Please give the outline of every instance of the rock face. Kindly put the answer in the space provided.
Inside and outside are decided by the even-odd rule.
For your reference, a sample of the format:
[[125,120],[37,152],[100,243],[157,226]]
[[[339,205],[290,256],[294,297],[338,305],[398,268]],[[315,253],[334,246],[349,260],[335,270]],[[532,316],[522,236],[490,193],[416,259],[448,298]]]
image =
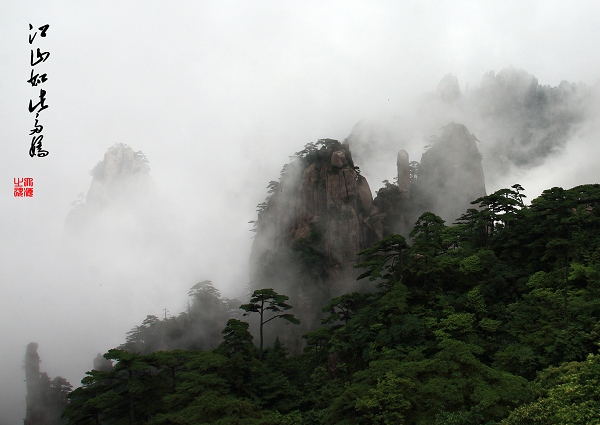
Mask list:
[[407,237],[414,222],[414,180],[411,176],[411,167],[408,154],[405,150],[400,150],[397,155],[397,179],[398,181],[396,185],[386,182],[386,185],[377,191],[377,195],[373,202],[374,207],[371,211],[369,222],[373,229],[376,235],[376,240],[380,240],[387,235],[392,234],[400,234]]
[[477,147],[475,137],[471,135],[464,125],[451,123],[446,126],[437,142],[427,151],[422,156],[417,180],[422,203],[419,209],[431,211],[443,218],[450,225],[469,208],[472,208],[471,201],[486,195],[484,175],[482,165],[482,158]]
[[[325,301],[347,292],[357,291],[356,271],[353,267],[359,251],[371,245],[376,239],[376,235],[368,220],[373,207],[371,191],[365,178],[355,168],[349,146],[330,139],[320,141],[318,145],[309,144],[301,156],[284,168],[281,180],[270,184],[272,194],[263,205],[255,224],[257,233],[253,245],[251,257],[251,289],[271,287],[277,291],[290,296],[290,303],[295,307],[293,313],[303,322],[299,327],[293,327],[296,333],[305,333],[319,324],[320,310]],[[279,335],[290,335],[290,328],[286,327]]]
[[348,144],[329,139],[320,140],[318,144],[309,144],[297,159],[284,168],[280,181],[269,184],[272,194],[262,206],[256,225],[256,233],[251,258],[254,272],[261,267],[261,259],[290,248],[297,251],[310,249],[314,257],[322,257],[323,272],[334,297],[355,287],[350,271],[358,252],[391,233],[398,233],[407,236],[418,216],[427,210],[433,212],[450,223],[470,207],[470,201],[486,194],[481,158],[475,139],[463,125],[450,123],[444,129],[441,135],[424,155],[418,168],[410,163],[408,153],[400,149],[396,158],[398,184],[388,184],[379,190],[374,201],[367,180],[357,171]]
[[419,215],[426,211],[431,211],[451,223],[470,207],[470,201],[486,194],[480,156],[475,139],[464,126],[452,123],[445,127],[441,136],[423,156],[420,166],[409,161],[408,153],[402,149],[397,156],[398,183],[382,187],[374,200],[368,183],[355,166],[348,144],[329,139],[310,144],[298,154],[298,158],[283,169],[280,181],[269,184],[271,194],[265,202],[259,206],[259,216],[255,224],[256,235],[251,253],[251,290],[270,287],[289,296],[295,312],[304,325],[297,332],[304,333],[319,325],[320,309],[331,298],[357,290],[368,283],[356,282],[357,273],[353,266],[357,259],[357,253],[392,233],[408,236]]
[[26,415],[25,424],[30,425],[43,424],[44,415],[42,410],[43,398],[41,382],[42,378],[40,374],[40,366],[39,368],[40,359],[37,351],[38,347],[37,343],[32,342],[28,344],[25,357],[25,370],[27,394],[26,403]]
[[404,195],[407,199],[410,198],[410,171],[409,156],[407,152],[403,150],[399,150],[397,157],[397,168],[398,186],[400,193]]
[[26,400],[26,416],[24,420],[24,425],[60,425],[67,422],[61,419],[62,412],[68,403],[66,396],[70,392],[72,387],[64,378],[58,377],[51,380],[46,373],[40,372],[40,358],[37,352],[38,344],[33,341],[27,345],[24,365],[25,371],[27,395]]
[[388,184],[378,192],[373,204],[379,209],[374,216],[378,218],[380,223],[375,225],[378,239],[390,233],[397,233],[407,237],[417,219],[423,212],[430,211],[441,217],[449,226],[468,209],[473,207],[470,202],[485,195],[485,183],[480,153],[476,145],[476,141],[464,125],[451,123],[444,127],[441,135],[429,149],[423,153],[420,164],[410,163],[408,155],[404,150],[399,151],[397,159],[398,185]]
[[149,183],[149,170],[148,162],[141,151],[136,152],[130,147],[124,144],[117,144],[107,150],[102,161],[99,162],[90,173],[94,177],[87,195],[86,202],[88,205],[101,207],[115,201],[131,197],[135,192],[140,190],[140,186],[147,186]]
[[328,139],[323,141],[320,149],[312,151],[304,157],[298,159],[287,167],[286,173],[276,187],[256,222],[257,234],[253,245],[252,262],[256,263],[271,251],[284,249],[301,245],[326,262],[325,270],[332,289],[332,296],[344,292],[355,282],[346,279],[355,273],[347,273],[356,259],[356,253],[371,244],[374,239],[374,233],[366,223],[372,208],[373,201],[368,182],[356,171],[348,145]]

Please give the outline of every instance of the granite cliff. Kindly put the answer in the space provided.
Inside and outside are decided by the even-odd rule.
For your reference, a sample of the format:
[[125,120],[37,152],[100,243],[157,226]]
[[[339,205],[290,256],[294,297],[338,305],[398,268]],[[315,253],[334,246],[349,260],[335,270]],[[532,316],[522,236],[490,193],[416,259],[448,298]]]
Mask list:
[[359,252],[391,233],[398,233],[407,237],[418,216],[428,210],[439,215],[450,224],[471,206],[469,202],[485,194],[484,176],[476,140],[462,124],[449,123],[443,130],[441,135],[423,155],[420,164],[410,162],[406,151],[400,150],[397,155],[397,184],[386,183],[373,200],[369,184],[353,161],[349,143],[328,139],[309,144],[282,170],[280,179],[269,184],[270,194],[258,210],[259,214],[255,226],[256,235],[251,255],[251,289],[270,287],[287,294],[306,330],[317,324],[323,301],[361,288],[354,265]]
[[373,210],[373,201],[370,187],[355,165],[348,145],[328,138],[307,146],[284,170],[280,182],[271,182],[272,195],[260,206],[259,217],[255,224],[256,232],[251,258],[254,274],[260,272],[259,265],[269,260],[275,251],[295,253],[308,260],[304,254],[311,254],[315,264],[318,256],[331,288],[330,295],[334,296],[348,289],[348,278],[353,276],[352,268],[358,252],[376,241],[376,234],[367,221]]
[[397,185],[388,184],[379,190],[374,202],[378,210],[381,223],[378,227],[377,240],[390,233],[398,233],[407,237],[418,217],[425,211],[430,211],[441,217],[448,224],[452,224],[463,212],[472,207],[471,201],[486,195],[482,159],[476,143],[476,139],[464,125],[451,123],[442,128],[441,136],[433,138],[432,143],[422,155],[420,163],[409,162],[408,154],[403,150],[399,151],[397,158]]

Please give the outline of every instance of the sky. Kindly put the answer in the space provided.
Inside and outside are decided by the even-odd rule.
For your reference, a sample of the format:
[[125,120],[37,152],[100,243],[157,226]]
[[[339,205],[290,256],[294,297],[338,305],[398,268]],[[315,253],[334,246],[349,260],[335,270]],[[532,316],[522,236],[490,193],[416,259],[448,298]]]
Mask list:
[[[20,424],[25,413],[24,355],[27,343],[38,342],[42,369],[52,377],[61,375],[77,386],[96,355],[124,342],[125,334],[149,315],[179,314],[184,308],[190,286],[208,278],[227,296],[238,295],[246,285],[255,207],[265,199],[267,182],[275,180],[290,155],[320,138],[345,139],[360,119],[390,120],[409,112],[414,99],[434,90],[442,77],[450,72],[457,77],[461,88],[477,87],[486,72],[513,66],[531,73],[544,85],[557,86],[562,80],[594,86],[600,77],[600,4],[596,1],[314,1],[107,1],[99,2],[3,0],[0,19],[0,267],[0,425]],[[71,202],[90,188],[90,171],[114,143],[126,143],[148,157],[158,203],[150,214],[141,207],[135,215],[105,216],[105,236],[92,259],[68,253],[63,229]],[[600,182],[596,163],[598,125],[593,123],[571,138],[561,153],[533,169],[521,170],[486,183],[489,192],[519,181],[531,199],[548,187]],[[29,23],[36,28],[48,23],[47,37],[34,39],[32,46],[51,53],[47,60],[35,67],[49,76],[44,84],[47,108],[39,114],[48,156],[31,158],[28,154],[35,114],[29,113],[27,104],[39,94],[27,82],[30,75]],[[383,178],[393,179],[398,144],[378,170],[361,169],[374,191]],[[14,178],[34,177],[34,197],[13,197]],[[422,153],[415,148],[408,153],[416,160]]]

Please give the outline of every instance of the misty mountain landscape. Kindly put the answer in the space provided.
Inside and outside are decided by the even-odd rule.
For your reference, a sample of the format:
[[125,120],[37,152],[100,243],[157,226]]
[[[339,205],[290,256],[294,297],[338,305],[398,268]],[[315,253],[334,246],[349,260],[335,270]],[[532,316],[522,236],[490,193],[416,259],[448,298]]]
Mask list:
[[[52,379],[40,371],[36,342],[28,345],[25,364],[27,388],[26,424],[88,424],[133,423],[164,424],[234,423],[243,424],[450,424],[591,423],[599,417],[595,383],[598,379],[600,240],[600,184],[587,184],[568,189],[553,187],[529,202],[520,183],[487,194],[485,174],[535,166],[546,157],[557,155],[586,117],[585,112],[596,93],[585,85],[540,86],[534,76],[513,67],[484,75],[480,88],[463,95],[454,76],[444,76],[435,92],[419,101],[422,108],[438,108],[438,116],[460,116],[464,108],[481,121],[470,121],[487,144],[461,123],[448,122],[428,138],[419,162],[402,149],[388,153],[388,160],[396,163],[396,173],[373,193],[365,175],[368,169],[358,159],[373,160],[369,146],[385,149],[387,140],[376,135],[387,132],[397,140],[408,140],[424,128],[385,129],[360,121],[345,140],[323,139],[308,143],[289,158],[277,179],[269,181],[266,198],[257,208],[247,287],[233,298],[224,297],[210,279],[191,285],[184,311],[150,315],[126,333],[123,343],[95,356],[92,369],[76,389],[60,375]],[[137,243],[152,244],[152,235],[161,220],[159,203],[147,156],[119,142],[91,169],[91,188],[74,202],[65,222],[64,252],[73,260],[99,273],[113,260],[106,241],[135,250]],[[512,132],[499,132],[510,119]]]
[[[571,4],[538,2],[337,3],[240,2],[69,4],[57,0],[35,6],[8,0],[8,14],[0,14],[0,102],[2,106],[0,182],[14,181],[15,190],[1,190],[0,255],[0,425],[235,424],[243,425],[382,424],[600,424],[600,175],[598,171],[600,120],[599,5],[585,0]],[[49,155],[32,158],[28,153],[34,120]],[[42,88],[47,104],[40,121],[26,106]],[[28,180],[29,196],[18,196],[17,182]],[[46,77],[27,81],[33,69]],[[38,46],[43,62],[32,65]]]

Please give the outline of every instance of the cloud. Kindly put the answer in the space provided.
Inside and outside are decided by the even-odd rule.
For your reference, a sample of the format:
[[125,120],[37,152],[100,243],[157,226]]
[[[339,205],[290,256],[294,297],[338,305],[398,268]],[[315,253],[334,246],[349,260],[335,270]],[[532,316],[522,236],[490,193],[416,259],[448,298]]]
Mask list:
[[[249,220],[256,219],[255,206],[264,199],[268,182],[275,179],[289,155],[320,138],[344,139],[360,119],[374,119],[404,128],[412,127],[414,98],[435,90],[440,79],[450,72],[457,77],[462,92],[474,90],[484,73],[513,65],[536,76],[541,85],[558,86],[562,80],[594,84],[599,75],[598,32],[599,5],[595,2],[572,4],[534,1],[401,3],[326,2],[297,4],[292,2],[130,2],[76,3],[56,0],[42,4],[9,0],[0,19],[0,103],[3,113],[0,119],[0,205],[3,217],[0,223],[0,336],[3,342],[0,354],[0,408],[9,424],[19,423],[24,413],[24,387],[21,366],[27,343],[37,341],[43,369],[51,376],[62,375],[76,385],[97,354],[122,342],[126,332],[149,314],[159,315],[164,307],[175,313],[183,309],[190,285],[208,278],[228,297],[246,284],[251,238]],[[88,191],[91,181],[88,171],[102,158],[107,148],[121,141],[148,156],[159,206],[132,216],[107,213],[97,231],[108,237],[98,245],[105,251],[104,263],[84,267],[62,256],[64,220],[77,193]],[[51,25],[42,46],[52,53],[46,64],[48,109],[42,114],[48,158],[28,157],[28,133],[33,121],[26,108],[32,92],[26,83],[29,73],[28,23]],[[581,128],[562,149],[568,164],[551,156],[553,183],[563,186],[598,177],[590,162],[595,127]],[[377,170],[367,166],[368,148],[355,160],[375,190],[380,179],[393,178],[396,151],[404,146],[415,160],[431,133],[428,127],[381,145],[394,148],[390,153],[372,153]],[[34,177],[36,194],[30,199],[12,198],[12,178]],[[545,168],[533,168],[521,177],[551,182]],[[416,114],[433,127],[440,124],[433,108]],[[486,136],[466,124],[485,144]]]

